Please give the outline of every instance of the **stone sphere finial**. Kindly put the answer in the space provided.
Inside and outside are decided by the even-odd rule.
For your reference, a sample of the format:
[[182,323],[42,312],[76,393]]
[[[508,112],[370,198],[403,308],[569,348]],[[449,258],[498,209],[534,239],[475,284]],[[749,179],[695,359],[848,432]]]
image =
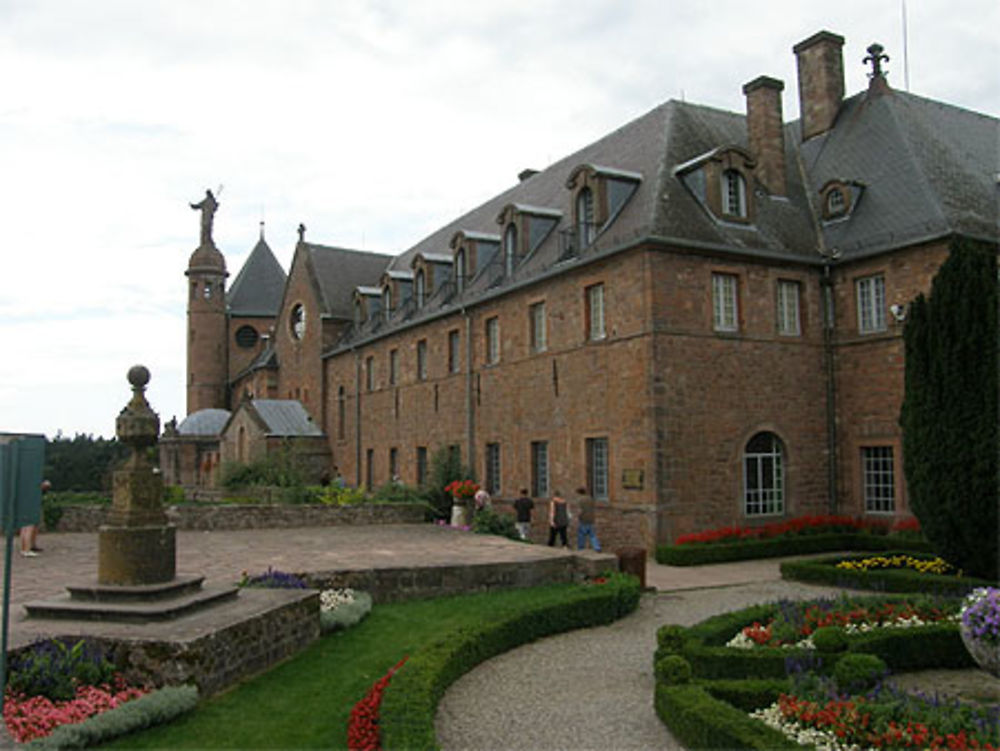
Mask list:
[[127,376],[129,383],[135,388],[144,388],[148,383],[150,379],[150,372],[145,366],[138,364],[129,369]]

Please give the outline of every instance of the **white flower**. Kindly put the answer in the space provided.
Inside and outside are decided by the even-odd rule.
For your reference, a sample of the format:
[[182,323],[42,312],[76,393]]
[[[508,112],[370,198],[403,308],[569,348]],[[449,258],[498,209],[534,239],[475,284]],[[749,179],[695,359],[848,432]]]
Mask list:
[[337,589],[323,590],[320,595],[320,599],[321,611],[326,612],[336,609],[339,606],[354,602],[355,598],[354,590],[349,588]]

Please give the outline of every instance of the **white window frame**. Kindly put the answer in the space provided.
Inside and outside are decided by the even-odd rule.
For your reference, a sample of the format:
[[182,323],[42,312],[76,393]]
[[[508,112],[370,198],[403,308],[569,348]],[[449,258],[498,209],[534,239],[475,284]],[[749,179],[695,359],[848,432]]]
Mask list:
[[739,170],[730,168],[723,171],[721,175],[721,193],[722,213],[727,216],[742,218],[747,218],[746,180]]
[[594,211],[594,198],[592,190],[588,187],[584,187],[578,192],[576,202],[576,210],[577,232],[579,248],[585,248],[592,244],[595,234]]
[[466,278],[466,256],[464,248],[459,248],[455,255],[455,263],[454,267],[456,291],[460,293],[464,290]]
[[862,489],[866,513],[882,514],[881,513],[891,514],[895,513],[895,465],[893,447],[886,445],[861,447],[861,459]]
[[396,385],[398,382],[398,349],[393,348],[389,352],[389,381],[390,385]]
[[549,470],[548,441],[532,441],[531,446],[531,467],[532,495],[537,498],[544,498],[549,496]]
[[777,287],[777,330],[780,335],[791,336],[801,336],[800,305],[800,283],[792,280],[778,280]]
[[500,330],[499,319],[496,315],[486,320],[485,326],[486,342],[486,362],[489,366],[500,362]]
[[884,275],[876,274],[856,280],[858,328],[859,333],[866,334],[884,332],[887,328]]
[[590,494],[596,500],[609,500],[609,443],[607,437],[596,437],[586,439],[588,485]]
[[421,381],[426,380],[427,376],[427,339],[421,339],[416,343],[417,367],[417,379]]
[[720,332],[735,332],[739,330],[739,313],[738,276],[734,274],[722,273],[712,273],[713,329]]
[[586,287],[587,318],[587,337],[589,341],[598,341],[606,338],[605,304],[604,283],[599,283]]
[[[747,443],[743,452],[743,514],[748,517],[772,516],[784,514],[784,494],[785,488],[783,444],[777,435],[766,431],[754,435]],[[766,436],[772,441],[768,450],[750,450],[749,445],[762,436]]]
[[545,305],[545,301],[533,303],[529,308],[530,342],[532,352],[536,353],[545,351],[547,348],[547,328]]
[[501,486],[500,480],[501,476],[501,448],[499,443],[487,443],[485,450],[485,490],[492,495],[499,495]]
[[504,235],[504,262],[505,273],[508,277],[512,275],[517,254],[518,234],[518,227],[513,221],[507,224]]
[[461,355],[460,334],[457,329],[448,332],[448,359],[449,373],[454,374],[459,373],[461,369]]
[[415,289],[416,305],[417,309],[421,309],[426,304],[426,277],[424,269],[419,269],[416,274],[414,285]]

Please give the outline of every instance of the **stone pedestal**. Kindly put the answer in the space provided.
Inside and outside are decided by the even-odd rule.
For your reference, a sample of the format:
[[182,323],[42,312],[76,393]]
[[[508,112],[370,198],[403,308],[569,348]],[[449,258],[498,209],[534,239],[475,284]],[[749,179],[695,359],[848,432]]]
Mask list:
[[164,583],[173,580],[176,570],[176,556],[175,527],[171,525],[128,527],[116,527],[105,525],[99,531],[98,580],[99,585],[123,585],[127,586]]

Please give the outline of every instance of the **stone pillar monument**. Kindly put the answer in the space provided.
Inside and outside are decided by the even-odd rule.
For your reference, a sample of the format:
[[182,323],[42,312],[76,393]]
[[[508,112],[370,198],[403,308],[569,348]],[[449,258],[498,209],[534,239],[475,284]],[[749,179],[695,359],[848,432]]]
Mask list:
[[159,431],[159,419],[146,400],[143,392],[151,376],[145,366],[137,365],[129,370],[127,378],[133,389],[133,397],[116,418],[116,432],[118,439],[132,450],[122,468],[114,472],[112,507],[105,525],[101,526],[99,533],[98,584],[133,586],[160,584],[174,580],[176,569],[176,548],[175,527],[169,524],[161,504],[162,492],[162,478],[153,468],[147,457],[147,450],[156,444]]

